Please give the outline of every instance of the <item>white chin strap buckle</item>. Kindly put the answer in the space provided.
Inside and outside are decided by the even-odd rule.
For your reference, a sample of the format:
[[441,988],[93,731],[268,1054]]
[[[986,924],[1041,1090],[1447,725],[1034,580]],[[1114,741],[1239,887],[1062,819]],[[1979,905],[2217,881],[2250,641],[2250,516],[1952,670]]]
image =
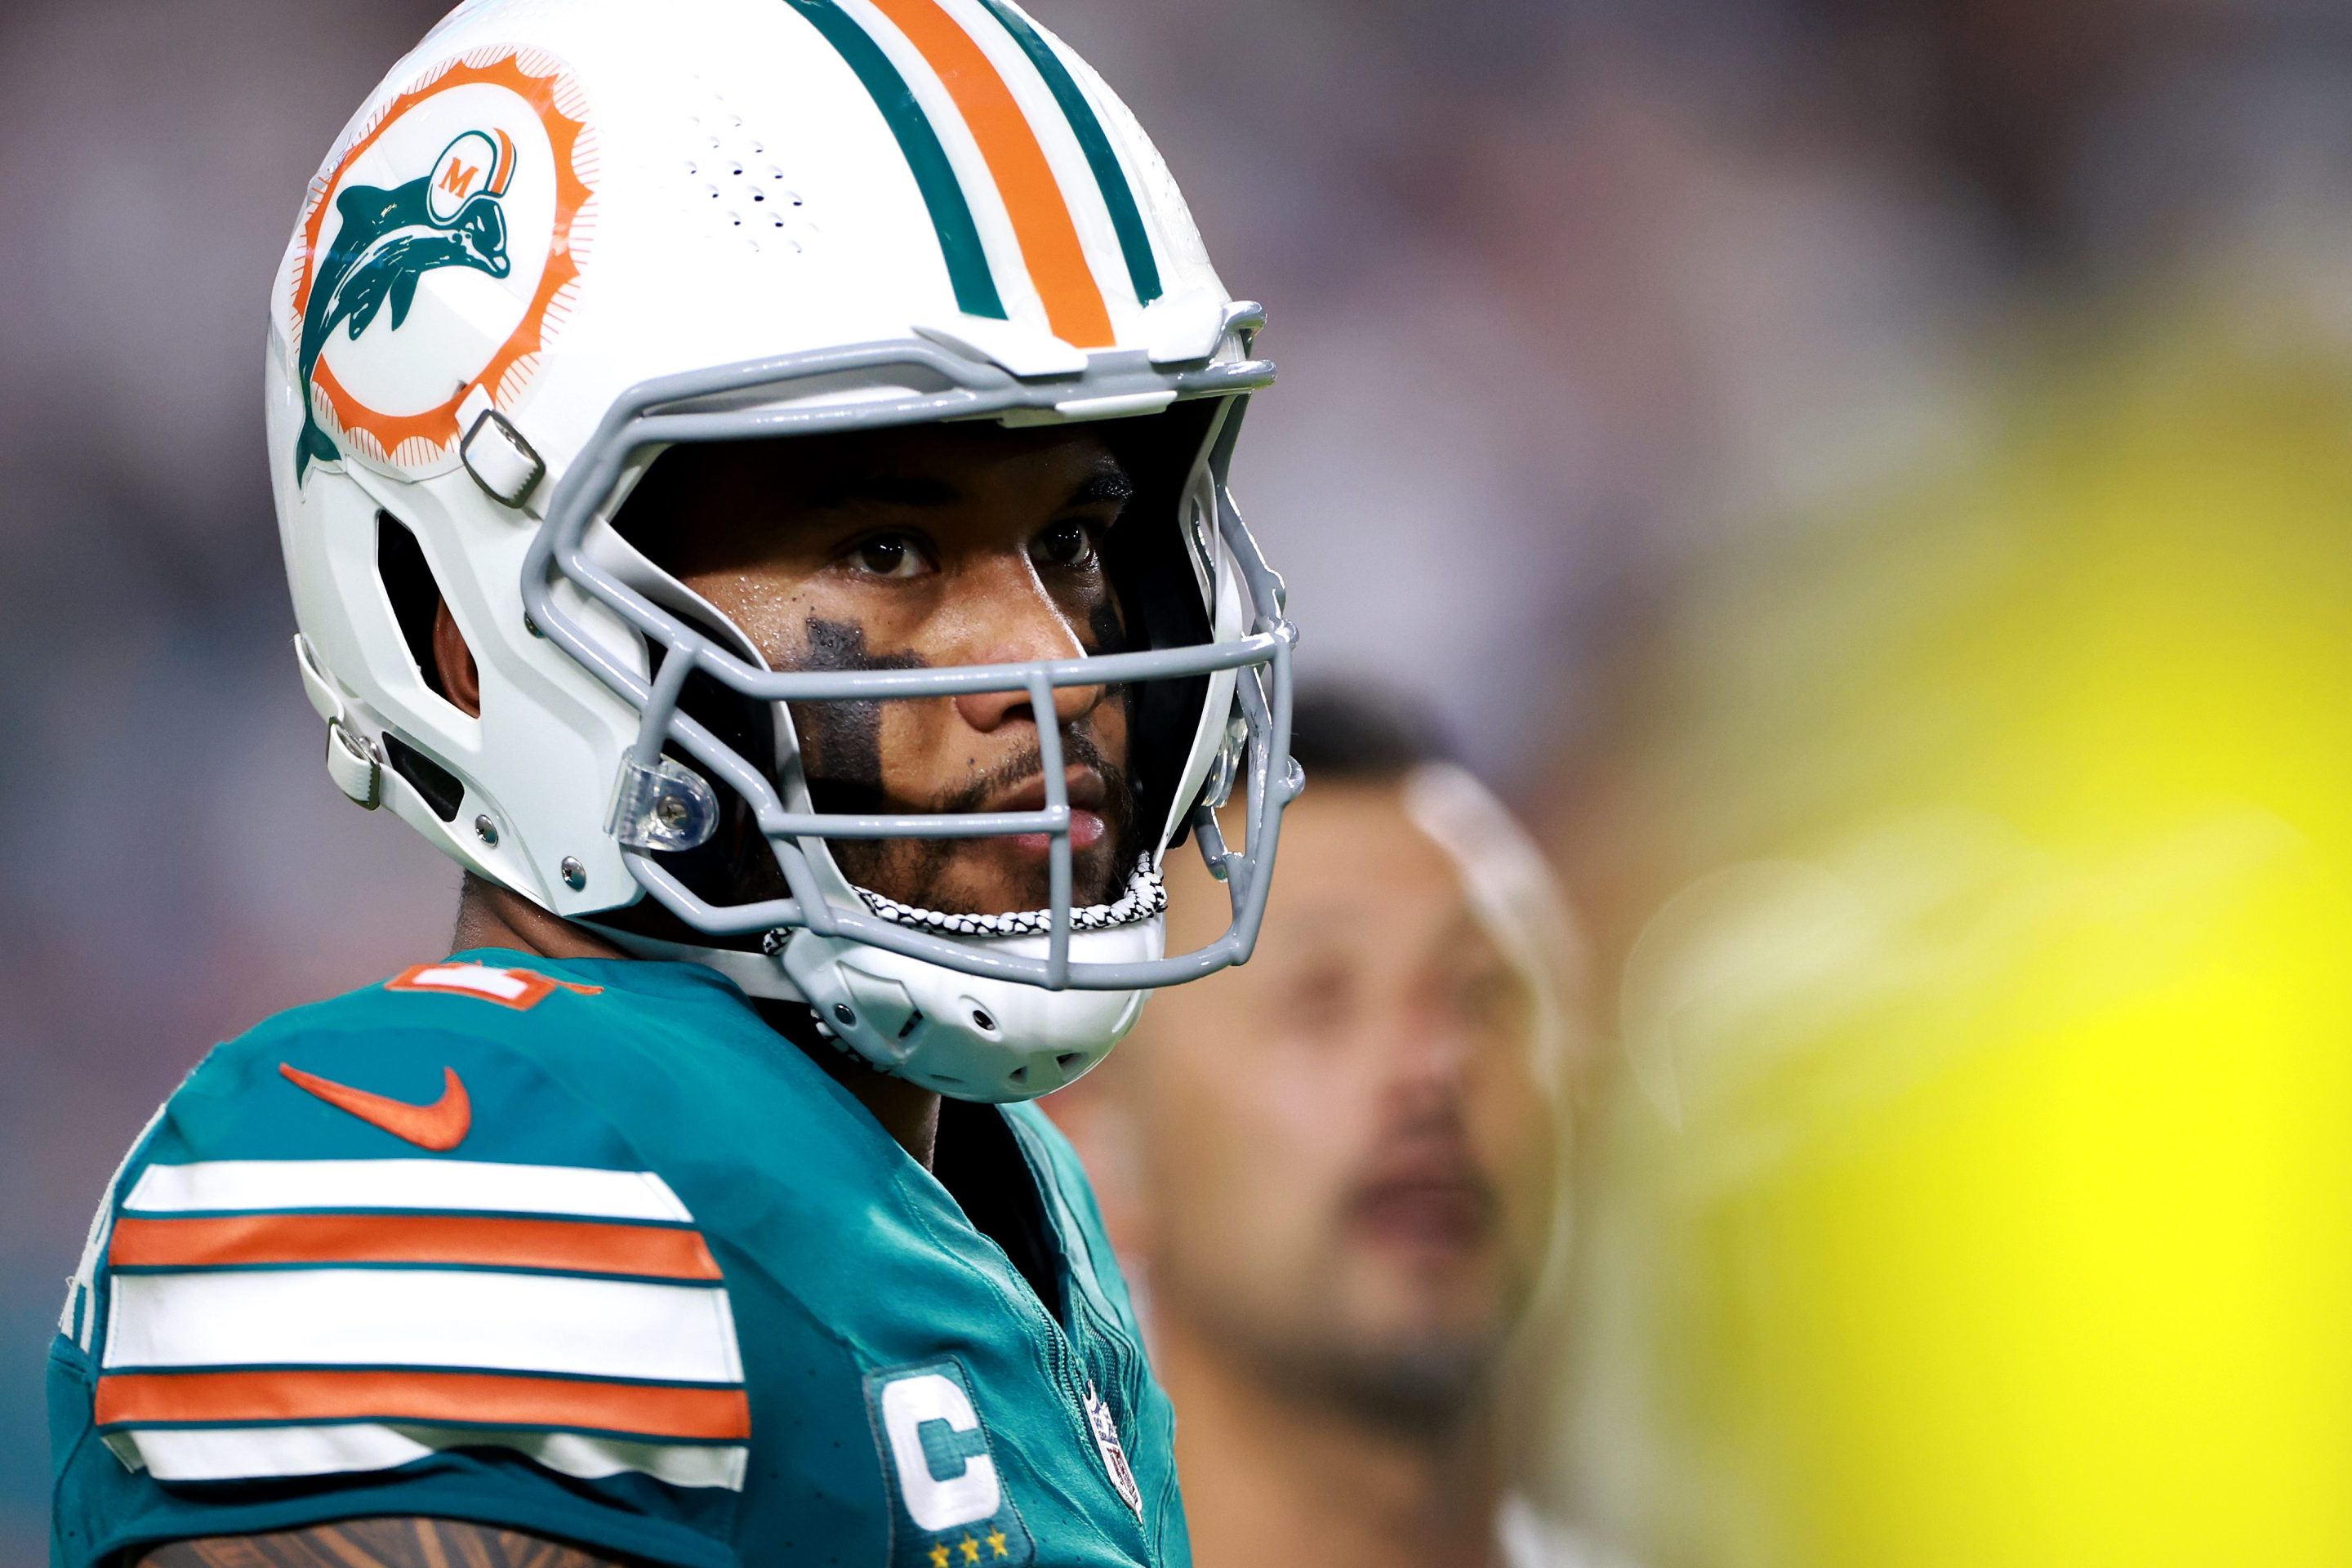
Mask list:
[[339,687],[319,664],[307,638],[298,634],[292,641],[306,697],[327,726],[326,767],[333,783],[346,796],[365,809],[373,810],[382,805],[383,758],[375,743],[352,727]]
[[374,810],[383,803],[383,766],[366,740],[347,729],[340,720],[329,721],[325,762],[331,779],[343,794],[364,809]]

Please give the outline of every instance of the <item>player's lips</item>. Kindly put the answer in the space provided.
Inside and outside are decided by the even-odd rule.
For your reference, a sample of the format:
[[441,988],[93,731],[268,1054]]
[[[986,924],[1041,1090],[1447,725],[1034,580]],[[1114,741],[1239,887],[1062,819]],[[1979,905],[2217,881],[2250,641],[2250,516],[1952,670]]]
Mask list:
[[1356,1186],[1345,1209],[1350,1226],[1373,1242],[1421,1251],[1460,1253],[1479,1247],[1492,1232],[1497,1217],[1497,1200],[1492,1186],[1468,1162],[1437,1158],[1397,1166]]
[[[1108,829],[1100,809],[1107,795],[1103,777],[1091,766],[1072,763],[1065,770],[1065,783],[1072,812],[1070,836],[1073,850],[1082,852],[1101,842]],[[982,809],[1001,812],[1042,810],[1047,805],[1045,785],[1042,773],[997,795]],[[1050,836],[1043,833],[1012,835],[1005,840],[1023,855],[1044,858],[1049,854]]]

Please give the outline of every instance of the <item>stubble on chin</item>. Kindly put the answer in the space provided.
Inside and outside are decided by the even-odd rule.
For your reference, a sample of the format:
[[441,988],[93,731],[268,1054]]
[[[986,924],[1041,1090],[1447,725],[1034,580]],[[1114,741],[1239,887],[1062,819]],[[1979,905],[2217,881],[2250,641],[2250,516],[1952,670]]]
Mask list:
[[1310,1395],[1349,1413],[1365,1425],[1403,1435],[1440,1436],[1453,1431],[1486,1405],[1492,1379],[1496,1348],[1486,1342],[1447,1337],[1387,1345],[1336,1350],[1302,1370],[1301,1382]]
[[1413,1440],[1443,1436],[1489,1408],[1510,1331],[1522,1311],[1516,1289],[1503,1281],[1497,1297],[1475,1301],[1451,1290],[1433,1299],[1360,1270],[1367,1260],[1343,1244],[1304,1247],[1297,1267],[1274,1269],[1256,1290],[1235,1290],[1229,1277],[1213,1280],[1205,1292],[1166,1281],[1160,1298],[1202,1330],[1202,1338],[1288,1404],[1335,1413],[1352,1425]]

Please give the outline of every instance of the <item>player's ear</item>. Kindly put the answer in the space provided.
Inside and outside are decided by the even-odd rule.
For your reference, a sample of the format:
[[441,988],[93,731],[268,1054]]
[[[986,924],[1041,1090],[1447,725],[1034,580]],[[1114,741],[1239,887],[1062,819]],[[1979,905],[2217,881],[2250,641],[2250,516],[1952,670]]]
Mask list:
[[441,690],[454,705],[471,716],[480,717],[479,682],[477,663],[444,598],[437,601],[432,631],[432,649]]

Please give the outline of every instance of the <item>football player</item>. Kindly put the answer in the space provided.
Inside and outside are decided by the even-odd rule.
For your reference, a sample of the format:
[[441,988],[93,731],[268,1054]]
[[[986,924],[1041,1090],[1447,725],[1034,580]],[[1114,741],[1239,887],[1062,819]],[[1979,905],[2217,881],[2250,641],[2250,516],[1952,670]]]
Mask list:
[[[1144,133],[1087,65],[1004,0],[468,0],[394,67],[333,146],[305,201],[276,288],[267,363],[269,463],[299,628],[294,650],[337,788],[411,825],[466,868],[456,954],[262,1024],[208,1056],[134,1143],[95,1217],[51,1357],[56,1564],[96,1563],[1135,1565],[1189,1562],[1170,1424],[1084,1177],[1031,1099],[1086,1073],[1127,1030],[1150,990],[1244,958],[1262,912],[1281,809],[1298,784],[1286,747],[1290,626],[1223,482],[1245,396],[1271,378]],[[1167,951],[1161,857],[1190,835],[1226,915],[1201,944]]]
[[1200,1560],[1230,1568],[1330,1563],[1373,1568],[1562,1568],[1592,1561],[1585,1545],[1511,1496],[1497,1439],[1501,1357],[1552,1256],[1564,1090],[1579,1068],[1570,1008],[1573,933],[1543,861],[1525,834],[1472,775],[1444,762],[1391,702],[1366,694],[1306,692],[1297,707],[1295,750],[1316,784],[1285,821],[1284,869],[1253,964],[1167,994],[1106,1071],[1048,1103],[1095,1173],[1116,1239],[1139,1285],[1158,1365],[1181,1419],[1178,1446]]

